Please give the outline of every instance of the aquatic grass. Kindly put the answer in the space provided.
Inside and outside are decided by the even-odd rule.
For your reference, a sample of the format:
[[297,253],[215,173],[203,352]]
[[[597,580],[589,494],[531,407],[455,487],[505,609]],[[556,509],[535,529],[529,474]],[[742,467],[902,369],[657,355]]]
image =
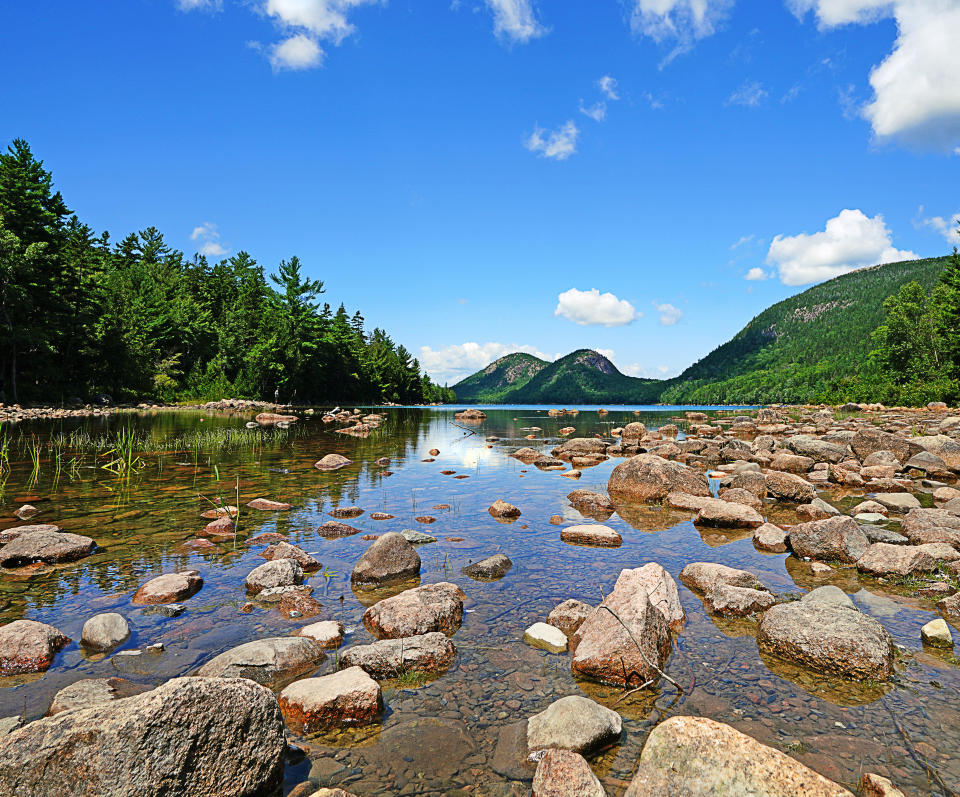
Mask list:
[[118,431],[115,436],[114,447],[102,454],[102,458],[113,457],[106,464],[100,465],[102,469],[109,471],[121,477],[126,477],[146,466],[146,461],[136,452],[137,446],[137,437],[129,426]]
[[10,436],[6,425],[0,425],[0,474],[8,474],[10,471]]

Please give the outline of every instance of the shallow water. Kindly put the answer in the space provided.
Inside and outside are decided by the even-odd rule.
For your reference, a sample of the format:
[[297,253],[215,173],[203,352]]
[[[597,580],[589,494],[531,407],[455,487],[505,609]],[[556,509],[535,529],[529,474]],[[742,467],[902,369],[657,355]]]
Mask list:
[[[11,515],[26,500],[43,510],[31,523],[52,522],[95,539],[101,550],[81,562],[24,573],[0,573],[0,623],[28,617],[53,624],[74,640],[43,675],[10,679],[0,687],[0,715],[45,713],[55,692],[80,678],[122,676],[149,686],[188,673],[228,647],[258,638],[286,634],[316,619],[341,619],[349,632],[344,646],[372,641],[359,620],[371,596],[353,594],[348,574],[369,543],[357,536],[325,541],[315,531],[335,505],[359,505],[366,514],[348,522],[371,534],[419,528],[439,540],[418,548],[423,564],[421,583],[452,580],[469,595],[463,627],[453,638],[459,653],[448,673],[418,688],[386,684],[384,724],[363,731],[297,740],[309,756],[287,765],[286,791],[309,776],[325,785],[339,785],[360,795],[453,794],[528,794],[531,772],[495,749],[503,730],[567,694],[584,693],[622,713],[625,731],[620,744],[590,760],[610,795],[624,792],[650,727],[671,713],[698,714],[727,722],[853,789],[863,771],[888,775],[907,793],[949,795],[960,788],[960,672],[953,657],[922,649],[918,629],[936,615],[932,602],[900,597],[849,569],[821,579],[795,558],[755,551],[748,534],[698,531],[685,514],[644,506],[624,507],[605,522],[624,537],[618,550],[562,544],[549,516],[581,519],[564,496],[577,487],[603,491],[617,458],[585,470],[579,482],[523,464],[507,455],[519,446],[553,448],[561,426],[576,426],[575,436],[589,436],[637,419],[652,427],[674,422],[678,408],[644,408],[639,418],[620,408],[603,417],[585,409],[576,418],[549,418],[542,406],[490,409],[482,425],[454,424],[452,408],[386,409],[388,421],[364,440],[336,434],[317,419],[305,419],[275,442],[231,451],[159,454],[163,437],[201,428],[242,427],[249,415],[172,412],[89,420],[84,427],[93,435],[131,423],[157,442],[144,467],[126,481],[96,466],[92,456],[58,474],[47,454],[36,477],[21,454],[0,497],[0,528],[23,524]],[[679,585],[687,618],[666,670],[685,690],[680,696],[670,684],[625,698],[618,690],[577,681],[570,675],[569,656],[532,649],[522,642],[523,630],[568,597],[596,603],[612,588],[620,569],[658,560],[674,577],[690,561],[712,561],[755,571],[774,592],[798,594],[824,583],[835,583],[885,626],[904,649],[893,685],[858,685],[819,676],[758,655],[752,622],[711,619],[694,593]],[[319,558],[324,568],[308,580],[324,610],[315,619],[285,619],[274,609],[242,613],[245,574],[264,561],[245,539],[275,529]],[[206,525],[199,516],[216,498],[235,504],[238,478],[241,507],[256,496],[288,501],[295,510],[278,514],[242,511],[238,539],[197,554],[179,547]],[[156,574],[186,568],[201,570],[206,584],[177,619],[146,614],[129,602],[137,586]],[[163,642],[164,653],[92,658],[77,646],[82,625],[93,613],[116,610],[129,619],[134,634],[121,650]],[[499,582],[476,582],[459,573],[462,566],[501,551],[515,564]],[[495,521],[485,510],[498,497],[516,505],[524,512],[513,524]],[[354,459],[354,465],[332,473],[319,473],[312,463],[333,451]],[[38,424],[22,431],[42,438],[61,429]],[[372,462],[383,455],[392,458],[389,478]],[[368,518],[378,509],[396,516],[387,522]],[[425,514],[438,518],[430,525],[413,520]],[[317,672],[333,671],[334,655]]]

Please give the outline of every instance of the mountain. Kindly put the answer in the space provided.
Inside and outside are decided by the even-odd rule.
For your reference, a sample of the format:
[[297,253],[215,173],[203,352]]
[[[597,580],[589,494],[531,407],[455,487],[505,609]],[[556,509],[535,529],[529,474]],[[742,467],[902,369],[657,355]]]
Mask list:
[[459,401],[494,403],[667,403],[672,404],[809,403],[877,400],[878,389],[889,381],[870,364],[869,355],[874,346],[870,333],[884,321],[883,301],[907,283],[917,281],[929,292],[948,263],[948,256],[880,265],[854,271],[817,285],[769,307],[749,322],[739,333],[674,378],[662,381],[629,377],[619,372],[610,360],[595,351],[581,349],[549,364],[525,354],[508,355],[452,387]]
[[[509,355],[493,363],[485,369],[452,386],[459,401],[493,403],[551,403],[564,404],[603,403],[646,403],[657,398],[663,384],[656,380],[634,378],[622,374],[609,359],[595,351],[581,348],[549,364],[528,355]],[[504,361],[517,357],[526,357],[537,362],[535,367],[527,361],[527,369],[504,388],[504,375],[518,370],[518,361],[510,361],[503,367]],[[485,387],[484,380],[490,380],[490,387]]]
[[660,401],[667,403],[795,403],[875,400],[878,375],[869,373],[869,353],[874,347],[870,333],[884,321],[883,301],[909,282],[918,281],[929,294],[949,260],[942,257],[880,265],[854,271],[820,284],[776,304],[759,314],[731,339],[685,370],[681,375],[664,383]]
[[499,403],[504,401],[503,396],[511,390],[521,388],[542,370],[548,366],[547,362],[529,354],[518,352],[501,357],[482,370],[464,379],[455,386],[455,391],[458,401],[468,403]]

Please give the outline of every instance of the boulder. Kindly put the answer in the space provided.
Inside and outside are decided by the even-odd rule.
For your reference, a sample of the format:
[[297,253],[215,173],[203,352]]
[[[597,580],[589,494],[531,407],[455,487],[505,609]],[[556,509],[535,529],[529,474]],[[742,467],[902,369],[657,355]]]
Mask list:
[[269,546],[260,555],[264,558],[271,561],[277,560],[290,559],[295,560],[305,572],[321,568],[321,563],[314,557],[297,546],[284,542],[280,542]]
[[960,549],[960,518],[944,509],[936,509],[922,508],[910,510],[901,522],[900,531],[913,544],[920,544],[936,542],[945,542]]
[[505,554],[496,554],[462,568],[461,572],[471,578],[481,581],[490,581],[502,578],[512,567],[513,563]]
[[95,651],[109,651],[127,639],[130,635],[130,628],[125,618],[117,613],[102,613],[94,616],[84,623],[81,634],[81,644],[88,649]]
[[376,679],[396,678],[407,672],[441,672],[447,669],[456,656],[456,648],[453,643],[444,633],[433,632],[425,634],[397,639],[381,640],[368,645],[355,646],[347,649],[340,656],[340,669],[357,666]]
[[453,583],[441,582],[407,590],[397,595],[380,601],[367,609],[362,618],[366,628],[379,639],[391,639],[414,636],[440,631],[450,635],[458,630],[462,621],[464,593]]
[[598,524],[579,525],[569,526],[561,530],[560,539],[565,542],[578,545],[613,548],[620,547],[622,543],[622,538],[614,529]]
[[298,418],[294,415],[286,415],[266,412],[262,412],[255,416],[255,422],[261,426],[273,426],[279,424],[287,424],[297,422]]
[[753,508],[744,504],[733,503],[722,499],[703,499],[703,502],[694,520],[695,524],[711,527],[728,528],[756,528],[764,524],[764,518]]
[[748,491],[762,501],[767,495],[766,480],[762,473],[751,471],[742,471],[736,473],[727,480],[726,485],[729,489],[742,489]]
[[46,716],[51,716],[69,709],[86,708],[121,699],[148,691],[149,687],[139,685],[122,678],[106,678],[82,679],[56,692]]
[[799,601],[775,605],[765,612],[761,620],[756,642],[761,650],[789,661],[805,665],[813,670],[835,674],[855,679],[888,680],[893,674],[894,645],[889,633],[875,620],[857,611],[817,601]]
[[43,531],[51,533],[58,533],[63,530],[58,526],[53,524],[31,524],[33,525],[19,526],[10,528],[0,531],[0,544],[5,544],[25,534]]
[[340,622],[327,620],[310,624],[298,630],[295,635],[310,639],[324,649],[331,649],[339,647],[343,640],[344,632],[343,626]]
[[326,539],[336,539],[354,535],[360,533],[360,529],[335,520],[325,521],[316,531],[322,537]]
[[695,562],[684,567],[679,576],[682,583],[692,590],[701,593],[710,593],[718,584],[722,584],[762,591],[767,589],[762,582],[752,573],[715,563]]
[[248,592],[256,594],[268,589],[302,584],[304,576],[303,568],[297,560],[289,558],[275,559],[253,569],[247,576],[245,580],[245,585]]
[[555,701],[543,711],[530,717],[527,723],[527,745],[530,752],[551,749],[568,750],[582,754],[597,750],[618,740],[622,732],[622,721],[620,715],[588,698],[576,695],[571,695]]
[[949,626],[942,618],[938,618],[925,624],[921,629],[921,638],[924,643],[937,647],[952,648],[954,644]]
[[568,645],[568,639],[564,632],[552,625],[542,622],[537,622],[526,629],[522,640],[530,646],[556,653],[566,652]]
[[533,797],[606,797],[606,792],[582,756],[572,751],[555,749],[546,751],[537,766],[534,776],[532,791]]
[[797,556],[818,560],[835,561],[850,564],[855,563],[865,552],[870,542],[855,520],[849,517],[841,516],[799,524],[790,529],[788,539],[790,547]]
[[[960,442],[948,435],[940,434],[939,435],[923,436],[912,438],[912,442],[922,447],[925,453],[935,455],[950,471],[960,471]],[[928,462],[931,460],[922,460]]]
[[651,602],[662,615],[671,630],[678,630],[686,618],[680,602],[678,589],[675,579],[657,562],[650,562],[639,568],[621,570],[614,588],[614,592],[618,591],[627,594],[642,590],[646,591]]
[[770,468],[775,471],[781,471],[799,475],[807,473],[812,470],[816,463],[815,460],[809,457],[788,453],[784,451],[778,451],[774,455],[769,464]]
[[354,583],[380,584],[401,581],[415,577],[420,573],[421,559],[412,545],[399,533],[391,532],[381,536],[365,551],[352,571],[351,580]]
[[848,595],[841,589],[833,585],[825,585],[812,590],[801,598],[801,602],[817,602],[831,605],[842,608],[846,608],[854,611],[858,611],[855,605]]
[[249,797],[270,792],[281,784],[286,746],[282,717],[273,693],[261,686],[242,679],[176,678],[151,691],[125,699],[60,713],[28,724],[0,740],[0,793],[30,795],[34,797],[63,797],[67,795],[137,795],[141,797],[167,797],[174,794],[195,797]]
[[609,477],[608,492],[615,499],[625,501],[661,501],[672,491],[682,492],[695,496],[710,497],[711,493],[706,479],[703,475],[682,464],[664,459],[652,454],[641,454],[630,458],[616,466]]
[[575,635],[571,645],[575,650],[571,665],[574,675],[613,685],[635,687],[651,681],[657,682],[664,667],[671,648],[668,624],[663,614],[654,604],[639,578],[629,577],[618,583],[614,589],[580,626]]
[[275,501],[263,498],[257,498],[247,503],[246,507],[261,511],[286,511],[291,509],[292,505],[288,503]]
[[281,691],[278,700],[280,709],[288,724],[299,733],[309,733],[351,726],[365,726],[379,722],[384,707],[380,686],[361,667],[353,666],[332,674],[316,678],[305,678],[290,684]]
[[546,619],[547,623],[560,629],[569,637],[575,634],[584,621],[594,610],[593,606],[575,599],[568,599],[559,604],[551,611]]
[[718,496],[721,500],[735,504],[742,504],[759,511],[763,505],[763,501],[753,493],[743,488],[723,488],[718,491]]
[[246,678],[261,684],[272,687],[287,683],[298,677],[314,671],[326,657],[322,648],[311,639],[304,637],[274,637],[245,643],[221,653],[199,668],[196,674],[203,677]]
[[848,457],[846,447],[835,444],[807,434],[793,435],[785,439],[784,444],[797,455],[808,457],[817,462],[839,463]]
[[164,574],[148,581],[141,586],[132,598],[132,602],[139,605],[162,604],[175,603],[186,599],[197,593],[203,587],[203,580],[196,570],[188,570],[175,573]]
[[859,429],[850,442],[850,447],[861,461],[865,460],[869,455],[883,451],[892,453],[896,460],[902,463],[907,461],[915,454],[920,452],[924,448],[912,439],[895,434],[882,431],[874,427],[864,427]]
[[95,550],[96,544],[90,537],[69,533],[45,529],[21,533],[15,538],[0,548],[0,565],[7,567],[18,567],[38,562],[53,563],[72,561],[88,556]]
[[572,505],[584,514],[589,515],[606,515],[608,516],[614,512],[615,508],[609,498],[601,494],[588,490],[575,490],[566,495]]
[[873,500],[885,507],[886,509],[903,515],[913,509],[922,508],[919,500],[912,494],[905,492],[897,492],[895,493],[878,493],[873,496]]
[[690,563],[680,573],[680,580],[691,589],[702,594],[706,608],[712,613],[722,616],[744,617],[764,610],[776,603],[776,597],[750,572],[736,569],[713,563]]
[[516,507],[498,498],[488,509],[489,514],[496,518],[515,518],[521,516],[521,511]]
[[832,782],[780,751],[765,745],[727,725],[704,717],[676,716],[668,719],[656,726],[646,740],[637,769],[624,797],[647,797],[651,795],[694,797],[713,797],[717,795],[760,795],[770,797],[853,797],[848,790]]
[[777,553],[785,552],[788,549],[787,542],[788,533],[784,530],[773,524],[769,523],[765,523],[754,531],[753,538],[754,547],[762,551]]
[[781,501],[798,504],[809,503],[816,497],[816,491],[813,485],[804,479],[794,474],[781,471],[771,471],[765,474],[765,478],[768,494]]
[[922,546],[913,546],[897,545],[880,542],[872,544],[856,562],[857,569],[863,573],[876,576],[892,576],[905,577],[921,573],[926,573],[935,569],[937,560]]
[[69,643],[70,639],[53,626],[40,622],[29,620],[17,620],[0,627],[0,676],[24,674],[45,671],[50,667],[57,652]]
[[339,454],[328,454],[315,463],[314,467],[322,471],[332,471],[337,470],[352,464],[352,461]]

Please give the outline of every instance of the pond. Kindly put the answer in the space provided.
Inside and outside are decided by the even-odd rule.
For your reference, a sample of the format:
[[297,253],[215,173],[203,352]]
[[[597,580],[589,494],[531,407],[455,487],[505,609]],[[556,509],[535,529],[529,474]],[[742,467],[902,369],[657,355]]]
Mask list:
[[[10,467],[2,486],[0,529],[24,524],[12,515],[25,502],[42,510],[30,523],[53,523],[96,540],[98,552],[76,563],[0,573],[0,624],[26,618],[51,623],[73,640],[45,674],[0,681],[0,716],[42,717],[56,692],[81,678],[120,676],[149,687],[192,672],[215,655],[246,641],[288,634],[319,619],[340,619],[348,631],[343,647],[374,641],[359,619],[372,598],[351,589],[350,571],[369,544],[361,536],[414,528],[438,539],[417,549],[423,562],[421,582],[453,581],[467,593],[465,621],[453,638],[459,655],[446,674],[423,683],[385,683],[383,724],[362,731],[292,740],[307,753],[288,762],[284,793],[308,778],[362,795],[455,794],[527,795],[533,769],[522,771],[508,753],[508,728],[568,694],[584,694],[618,711],[625,721],[621,743],[589,760],[610,795],[623,794],[650,728],[675,713],[711,716],[785,752],[852,790],[865,771],[887,775],[906,793],[950,795],[960,781],[960,672],[953,658],[923,648],[918,630],[937,615],[932,602],[903,597],[848,569],[824,581],[794,557],[757,552],[748,533],[699,532],[686,516],[652,506],[626,506],[604,522],[624,538],[620,548],[590,548],[563,543],[551,516],[582,520],[565,495],[580,488],[604,492],[616,458],[584,470],[579,482],[524,464],[508,455],[523,445],[548,451],[561,440],[560,427],[576,426],[575,436],[609,435],[611,428],[639,419],[651,429],[682,419],[681,407],[617,408],[604,415],[585,407],[577,417],[548,418],[546,407],[486,407],[486,421],[469,426],[454,421],[455,408],[388,408],[385,423],[362,439],[336,433],[315,414],[286,429],[246,430],[250,413],[165,411],[8,428]],[[573,678],[568,654],[551,654],[523,643],[523,631],[569,597],[597,605],[622,570],[651,561],[659,562],[674,576],[693,561],[716,562],[753,571],[776,593],[795,596],[826,582],[843,587],[861,610],[879,620],[903,649],[894,683],[883,686],[831,680],[759,655],[753,622],[712,619],[696,595],[679,585],[687,621],[676,639],[666,672],[684,688],[682,695],[668,683],[630,695]],[[324,564],[308,581],[324,609],[307,621],[259,606],[244,614],[246,573],[264,562],[250,537],[275,530]],[[189,568],[200,570],[205,584],[177,618],[147,613],[130,601],[139,585],[160,573]],[[127,617],[133,633],[121,651],[162,643],[164,651],[141,656],[91,656],[78,646],[82,624],[94,613],[116,611]],[[237,538],[200,552],[183,545],[207,524],[199,515],[218,501],[241,506]],[[333,508],[351,504],[366,511],[350,522],[364,534],[328,541],[316,533]],[[496,553],[509,555],[514,567],[497,582],[473,581],[460,568]],[[115,459],[104,440],[128,429],[137,449],[129,476],[102,467]],[[498,498],[519,507],[523,514],[512,523],[497,522],[486,510]],[[255,512],[244,507],[257,496],[291,503],[289,513]],[[312,464],[330,452],[342,454],[354,463],[338,472],[320,472]],[[333,672],[337,656],[332,654],[317,673]],[[392,520],[371,520],[376,511],[392,514]],[[373,463],[390,457],[389,470]]]

